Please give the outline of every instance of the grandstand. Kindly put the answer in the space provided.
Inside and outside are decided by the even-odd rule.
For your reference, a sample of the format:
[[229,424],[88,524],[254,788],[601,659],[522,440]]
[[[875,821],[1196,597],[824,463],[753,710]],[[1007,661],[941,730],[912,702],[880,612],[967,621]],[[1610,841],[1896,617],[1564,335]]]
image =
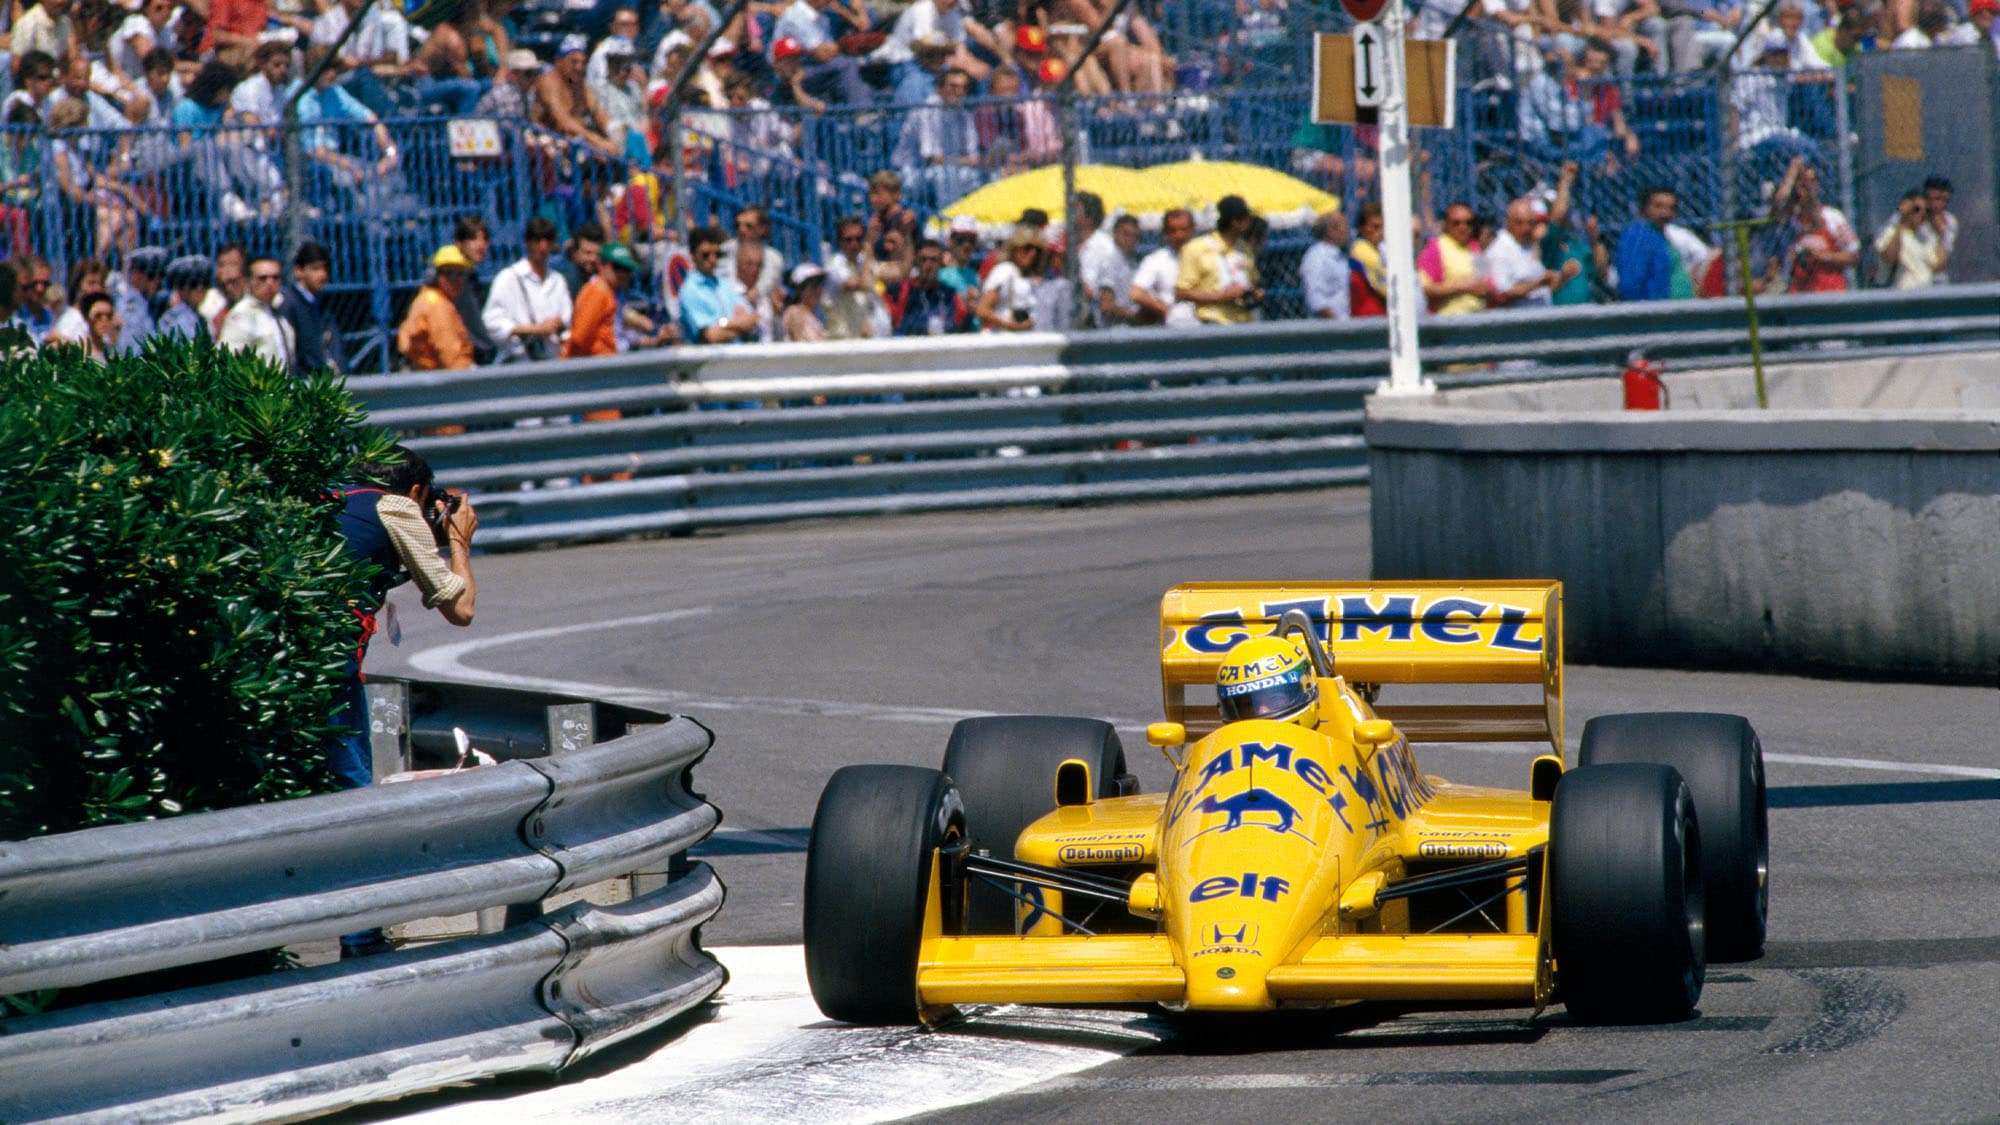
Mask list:
[[[26,219],[13,251],[31,250],[59,264],[96,252],[115,258],[134,243],[205,255],[230,242],[287,257],[287,210],[304,207],[304,233],[333,249],[332,301],[357,372],[391,368],[394,324],[459,216],[482,215],[495,235],[489,271],[519,256],[522,223],[540,213],[564,230],[599,219],[666,277],[676,215],[671,150],[657,105],[647,126],[654,144],[629,145],[621,157],[517,117],[478,126],[406,94],[382,121],[396,151],[389,172],[357,177],[341,165],[377,168],[386,155],[373,123],[349,121],[305,125],[302,198],[286,199],[272,168],[286,149],[276,128],[218,125],[81,128],[53,134],[36,124],[0,124],[0,170],[12,175],[3,206]],[[1849,189],[1838,159],[1846,90],[1838,71],[1691,70],[1666,74],[1590,76],[1564,85],[1559,96],[1590,114],[1615,104],[1632,141],[1594,147],[1549,108],[1548,64],[1536,38],[1484,18],[1461,21],[1458,127],[1418,133],[1419,213],[1466,199],[1483,215],[1498,216],[1510,198],[1550,188],[1563,161],[1583,159],[1577,204],[1614,236],[1646,183],[1673,184],[1690,226],[1763,213],[1766,193],[1796,154],[1819,164],[1835,202]],[[1347,25],[1337,8],[1295,0],[1141,0],[1173,69],[1166,92],[1079,94],[1072,110],[1079,150],[1089,162],[1142,168],[1194,159],[1243,161],[1297,175],[1353,207],[1375,195],[1373,129],[1308,125],[1311,33]],[[836,218],[864,212],[868,176],[906,160],[905,133],[925,107],[893,104],[880,70],[882,98],[865,105],[698,104],[681,115],[687,218],[723,224],[747,203],[769,208],[773,244],[792,262],[824,260]],[[926,224],[970,188],[1052,159],[1031,123],[1050,111],[1046,92],[1030,89],[1012,97],[972,97],[964,105],[979,131],[981,162],[948,179],[910,167],[903,199]],[[601,34],[615,5],[604,2],[582,13],[559,0],[530,0],[507,15],[514,42],[553,55],[564,33]],[[104,209],[59,181],[55,151],[127,186],[136,236],[107,246]],[[1272,317],[1300,314],[1291,277],[1309,234],[1281,226],[1264,249]],[[665,27],[650,14],[638,57],[651,60]],[[1415,26],[1434,35],[1458,13],[1427,10]]]

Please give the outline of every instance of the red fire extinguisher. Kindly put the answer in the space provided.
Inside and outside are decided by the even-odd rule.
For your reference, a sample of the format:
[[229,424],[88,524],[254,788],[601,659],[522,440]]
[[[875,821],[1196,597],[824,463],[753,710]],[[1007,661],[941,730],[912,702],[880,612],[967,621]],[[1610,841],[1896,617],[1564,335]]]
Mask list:
[[1660,362],[1648,360],[1642,351],[1634,351],[1628,358],[1628,366],[1622,375],[1624,409],[1629,410],[1660,410],[1668,407],[1670,396],[1662,378],[1664,367]]

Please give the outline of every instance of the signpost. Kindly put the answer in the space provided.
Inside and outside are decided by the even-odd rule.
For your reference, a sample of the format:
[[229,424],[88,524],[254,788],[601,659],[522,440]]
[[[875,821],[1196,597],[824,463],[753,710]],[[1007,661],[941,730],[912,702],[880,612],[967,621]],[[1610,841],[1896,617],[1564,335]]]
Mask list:
[[1351,36],[1320,34],[1315,55],[1315,89],[1314,122],[1379,125],[1380,196],[1385,232],[1380,250],[1388,285],[1385,301],[1389,331],[1390,379],[1378,388],[1378,393],[1394,395],[1434,394],[1435,386],[1421,377],[1416,325],[1420,299],[1411,234],[1412,208],[1410,126],[1453,127],[1455,45],[1450,41],[1406,42],[1404,6],[1382,0],[1342,0],[1343,6],[1358,22]]
[[1384,83],[1384,57],[1382,49],[1382,33],[1374,23],[1360,23],[1353,31],[1354,57],[1354,82],[1355,106],[1363,108],[1378,108],[1383,104]]

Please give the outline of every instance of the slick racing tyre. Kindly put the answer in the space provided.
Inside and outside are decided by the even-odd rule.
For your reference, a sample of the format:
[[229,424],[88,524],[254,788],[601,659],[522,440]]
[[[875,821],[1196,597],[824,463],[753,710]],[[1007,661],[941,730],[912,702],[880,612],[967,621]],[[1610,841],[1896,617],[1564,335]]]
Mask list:
[[1670,766],[1680,774],[1693,796],[1701,834],[1701,864],[1707,905],[1709,954],[1713,961],[1752,960],[1760,954],[1765,940],[1768,903],[1768,825],[1764,770],[1759,739],[1748,721],[1737,715],[1702,713],[1615,714],[1589,720],[1584,728],[1578,762],[1581,766],[1626,762],[1640,762]]
[[[943,767],[962,795],[972,850],[986,849],[997,858],[1014,859],[1016,842],[1024,827],[1056,808],[1055,783],[1058,767],[1068,759],[1081,760],[1090,768],[1094,797],[1111,797],[1136,791],[1136,782],[1127,772],[1122,747],[1113,726],[1100,720],[1049,716],[995,716],[962,720],[952,729]],[[1001,890],[976,878],[968,889],[965,931],[970,934],[1015,933],[1016,902]]]
[[916,983],[919,949],[933,858],[941,847],[962,856],[964,816],[956,791],[940,771],[906,766],[866,765],[843,767],[828,782],[816,809],[807,857],[803,923],[806,966],[811,993],[822,1012],[834,1019],[869,1025],[911,1024],[921,1020]]
[[1699,997],[1705,973],[1704,912],[1697,819],[1688,789],[1672,768],[1644,763],[1579,767],[1562,776],[1553,798],[1548,849],[1551,943],[1559,995],[1576,1021],[1595,1024],[1668,1022],[1687,1018]]

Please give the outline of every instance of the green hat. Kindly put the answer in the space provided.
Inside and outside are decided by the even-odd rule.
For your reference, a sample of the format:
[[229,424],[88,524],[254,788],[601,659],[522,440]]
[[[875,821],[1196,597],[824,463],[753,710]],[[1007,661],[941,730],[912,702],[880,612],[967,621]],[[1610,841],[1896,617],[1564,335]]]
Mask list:
[[600,260],[628,270],[637,271],[639,267],[638,263],[631,251],[624,244],[615,242],[604,246],[600,253]]

